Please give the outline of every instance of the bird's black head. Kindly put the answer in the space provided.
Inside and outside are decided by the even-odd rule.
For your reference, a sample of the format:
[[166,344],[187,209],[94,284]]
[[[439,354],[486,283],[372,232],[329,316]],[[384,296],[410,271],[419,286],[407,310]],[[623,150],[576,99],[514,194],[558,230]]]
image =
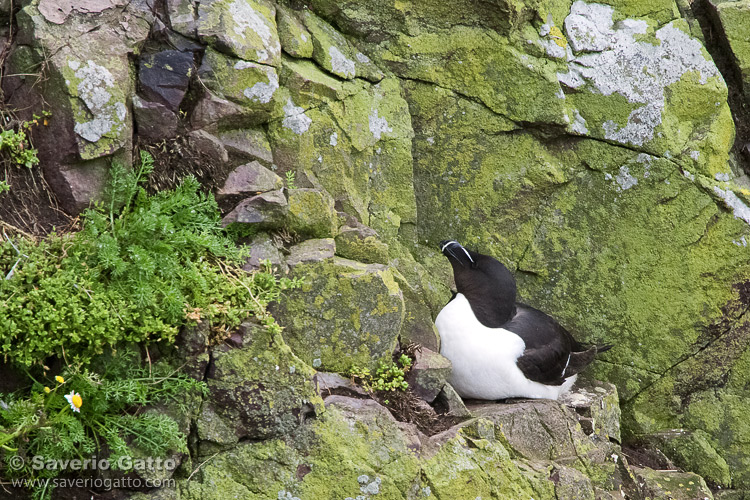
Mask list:
[[452,265],[457,292],[463,294],[469,301],[475,314],[485,326],[502,324],[508,320],[515,309],[516,289],[515,279],[506,266],[491,256],[480,254],[464,247],[455,240],[448,240],[440,242],[440,249]]

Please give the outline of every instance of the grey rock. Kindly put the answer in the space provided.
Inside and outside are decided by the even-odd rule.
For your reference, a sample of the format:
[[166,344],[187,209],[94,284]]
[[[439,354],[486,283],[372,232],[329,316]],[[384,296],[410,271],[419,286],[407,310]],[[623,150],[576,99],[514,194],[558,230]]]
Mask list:
[[549,479],[555,483],[555,491],[557,498],[562,499],[591,500],[595,500],[595,491],[590,479],[581,472],[571,467],[559,466],[552,471]]
[[348,378],[343,377],[339,374],[330,372],[317,372],[315,377],[320,395],[325,399],[337,395],[341,395],[365,398],[369,398],[369,394],[361,387]]
[[201,414],[197,421],[199,438],[222,445],[229,444],[243,438],[262,439],[283,435],[297,427],[308,412],[314,411],[314,405],[320,402],[313,380],[314,371],[303,363],[284,346],[283,339],[261,325],[248,322],[242,334],[241,347],[235,348],[225,344],[214,348],[210,367],[206,375],[210,395],[204,402]]
[[313,48],[312,37],[292,9],[278,5],[277,10],[277,16],[278,30],[281,46],[285,53],[297,58],[310,58],[313,54]]
[[250,250],[250,254],[242,268],[247,271],[251,271],[260,269],[262,261],[267,260],[271,263],[272,267],[284,275],[288,269],[284,256],[267,233],[261,233],[253,237],[248,246]]
[[275,66],[280,64],[281,49],[275,22],[275,6],[264,0],[236,0],[233,6],[235,11],[228,13],[227,3],[219,0],[203,0],[198,5],[197,33],[199,38],[210,45],[244,60]]
[[595,433],[606,439],[613,439],[618,442],[620,441],[620,414],[619,399],[616,387],[613,384],[579,377],[573,390],[560,398],[560,402],[573,409],[577,414],[582,427],[587,434]]
[[179,121],[177,115],[170,110],[164,105],[160,103],[145,100],[136,95],[133,98],[133,109],[136,126],[136,132],[140,137],[148,139],[161,139],[174,137],[177,133]]
[[448,359],[433,351],[424,347],[415,353],[416,360],[409,371],[406,380],[414,393],[422,399],[428,402],[432,402],[441,391],[450,375],[452,369],[452,365]]
[[217,192],[217,199],[228,196],[237,195],[253,195],[284,188],[282,179],[277,175],[256,161],[239,166],[229,174],[224,184]]
[[45,174],[61,205],[68,213],[75,214],[80,212],[89,206],[92,201],[101,199],[109,177],[109,161],[103,158],[66,165],[60,165],[55,168],[45,168]]
[[190,123],[193,128],[198,129],[205,129],[222,127],[231,128],[241,127],[248,125],[247,110],[241,106],[219,96],[207,90],[199,99],[190,116]]
[[198,0],[165,0],[165,4],[166,12],[170,20],[170,24],[175,31],[189,38],[197,38],[197,12]]
[[248,129],[227,130],[218,132],[217,136],[226,149],[230,156],[244,162],[255,160],[268,167],[273,163],[273,154],[269,143],[264,134],[261,130]]
[[228,154],[221,142],[217,137],[204,130],[195,130],[188,133],[189,139],[194,149],[206,155],[216,164],[224,164],[229,161]]
[[638,444],[655,452],[661,452],[678,467],[698,474],[707,481],[724,488],[729,487],[732,481],[730,469],[727,463],[712,445],[709,436],[702,430],[693,431],[682,429],[673,429],[638,437]]
[[242,107],[244,116],[248,123],[258,125],[266,122],[270,119],[274,104],[274,96],[279,89],[279,77],[274,67],[238,59],[208,48],[203,57],[199,71],[199,76],[202,84],[210,91]]
[[259,194],[243,201],[221,220],[224,227],[232,223],[238,223],[257,224],[260,229],[270,229],[279,227],[284,224],[288,210],[288,204],[286,198],[281,190]]
[[388,267],[376,264],[364,264],[333,256],[335,242],[331,239],[308,241],[295,247],[288,261],[292,276],[305,279],[305,286],[286,292],[283,300],[275,304],[272,312],[284,329],[283,334],[286,341],[298,356],[317,369],[344,373],[355,365],[375,370],[379,362],[389,360],[398,344],[398,336],[403,320],[403,301],[401,292]]
[[701,477],[694,473],[669,470],[654,470],[647,468],[631,467],[643,498],[682,500],[713,500],[712,492]]
[[334,257],[335,251],[335,241],[330,238],[325,238],[321,239],[309,239],[290,248],[290,255],[287,260],[287,264],[292,267],[302,263],[320,262]]
[[398,272],[394,272],[395,278],[403,292],[406,311],[404,323],[401,334],[401,344],[415,343],[433,351],[439,352],[440,346],[439,335],[434,323],[432,313],[425,301],[424,294],[413,288],[404,276]]
[[450,384],[445,383],[439,394],[438,394],[433,403],[438,413],[455,417],[470,417],[471,415],[460,396]]

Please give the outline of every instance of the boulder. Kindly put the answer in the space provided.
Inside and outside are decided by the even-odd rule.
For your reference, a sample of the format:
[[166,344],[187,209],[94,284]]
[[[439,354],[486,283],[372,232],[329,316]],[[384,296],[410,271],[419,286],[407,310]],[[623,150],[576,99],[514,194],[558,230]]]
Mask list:
[[264,0],[206,0],[198,3],[198,17],[195,23],[198,37],[213,47],[241,59],[278,67],[281,53],[275,19],[276,11],[273,4]]
[[693,473],[674,471],[660,471],[644,468],[633,467],[637,482],[643,498],[647,498],[655,500],[713,500],[712,492],[701,477]]
[[350,44],[345,37],[325,21],[309,11],[303,11],[301,15],[303,23],[311,35],[313,48],[312,56],[319,65],[340,78],[351,79],[359,76],[374,82],[380,81],[384,75],[372,62],[369,58]]
[[153,102],[145,100],[136,95],[133,98],[133,111],[137,135],[145,139],[155,141],[173,137],[177,135],[179,120],[176,114],[164,105],[158,102]]
[[575,411],[582,428],[587,435],[595,434],[603,439],[621,442],[620,427],[620,410],[618,393],[614,384],[602,382],[579,376],[573,390],[560,397],[560,402]]
[[236,158],[241,162],[256,161],[267,167],[271,166],[273,162],[273,155],[269,144],[262,130],[244,129],[224,130],[218,132],[217,136],[224,146],[230,156]]
[[450,384],[445,383],[443,387],[433,402],[433,405],[439,414],[454,417],[470,417],[471,415],[460,396]]
[[337,252],[341,256],[349,259],[367,263],[375,263],[386,264],[389,262],[388,245],[380,240],[376,232],[372,229],[359,223],[342,227],[336,236]]
[[146,100],[164,105],[174,114],[178,111],[187,91],[190,80],[195,73],[194,55],[191,51],[168,50],[141,55],[138,66],[138,80],[140,93]]
[[412,391],[420,398],[430,403],[437,397],[446,384],[452,370],[452,366],[449,360],[437,353],[427,348],[423,347],[415,352],[415,360],[409,371],[406,379]]
[[285,327],[283,335],[296,354],[313,367],[328,371],[345,372],[355,365],[374,369],[380,360],[389,360],[397,345],[399,332],[403,321],[403,297],[390,269],[383,265],[359,263],[336,257],[313,261],[299,261],[294,252],[288,261],[294,277],[305,278],[305,283],[302,288],[288,292],[283,300],[275,305],[274,312],[280,323]]
[[277,6],[277,13],[278,32],[282,49],[288,54],[293,57],[300,58],[311,58],[313,54],[313,46],[312,37],[294,11],[284,6]]
[[242,268],[244,271],[252,271],[260,269],[262,261],[269,261],[273,269],[282,274],[285,274],[288,268],[284,257],[270,236],[266,233],[261,233],[254,236],[248,244],[250,254]]
[[338,216],[334,206],[334,200],[325,190],[304,188],[289,189],[289,229],[300,235],[315,238],[329,238],[335,236],[338,231]]
[[284,187],[282,179],[277,175],[256,161],[253,161],[239,166],[230,172],[224,184],[216,193],[217,199],[233,196],[243,196],[259,194],[271,191],[276,191],[280,190]]
[[717,452],[711,444],[708,435],[703,431],[691,431],[680,429],[669,430],[638,438],[639,445],[649,448],[653,448],[661,452],[677,466],[685,470],[699,475],[707,481],[722,488],[728,488],[731,484],[731,476],[728,464]]
[[291,352],[279,335],[260,325],[246,322],[239,328],[243,346],[237,349],[226,345],[214,349],[207,375],[209,397],[205,399],[197,420],[198,437],[206,446],[235,444],[242,438],[266,439],[288,434],[304,421],[306,415],[322,410],[322,401],[313,382],[314,371]]
[[335,241],[330,238],[324,238],[320,239],[314,239],[306,240],[290,248],[290,254],[287,263],[291,267],[304,263],[308,263],[323,262],[333,258],[335,253]]
[[241,202],[228,214],[222,220],[222,225],[225,227],[233,223],[253,224],[259,229],[273,229],[282,226],[286,220],[288,209],[288,203],[281,189],[253,196]]
[[266,122],[270,117],[270,112],[273,106],[273,98],[279,87],[279,81],[277,73],[274,67],[228,56],[208,47],[205,52],[198,74],[207,89],[218,96],[242,107],[242,113],[247,122],[254,125]]

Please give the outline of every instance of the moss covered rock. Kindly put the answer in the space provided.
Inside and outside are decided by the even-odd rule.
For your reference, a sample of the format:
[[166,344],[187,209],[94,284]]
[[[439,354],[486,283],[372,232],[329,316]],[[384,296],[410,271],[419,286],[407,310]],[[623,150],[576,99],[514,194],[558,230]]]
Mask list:
[[339,233],[336,237],[337,253],[341,256],[349,259],[367,263],[376,263],[385,264],[389,263],[388,245],[380,240],[376,232],[367,226],[357,223],[342,227]]
[[303,421],[306,415],[322,409],[322,404],[312,379],[315,372],[291,352],[280,336],[261,326],[251,323],[244,323],[241,328],[241,347],[224,346],[213,350],[211,362],[207,374],[209,396],[204,402],[197,420],[198,436],[206,450],[217,445],[233,445],[243,438],[266,439],[290,433]]
[[206,87],[218,96],[237,104],[244,108],[249,123],[259,124],[268,120],[273,106],[273,99],[279,87],[278,75],[274,67],[247,61],[229,56],[209,48],[205,52],[199,72],[202,81]]
[[273,4],[264,0],[209,0],[198,3],[198,18],[196,24],[197,34],[201,39],[220,50],[230,53],[239,58],[277,67],[280,63],[281,49],[275,19],[276,10]]
[[293,266],[293,276],[305,278],[305,285],[300,289],[290,292],[277,306],[275,311],[280,323],[285,327],[284,338],[298,356],[313,367],[331,371],[345,372],[354,365],[362,367],[376,367],[377,361],[389,359],[396,347],[403,320],[404,308],[402,294],[394,280],[392,271],[386,266],[375,264],[364,264],[337,257],[319,262],[303,262]]
[[750,21],[750,2],[739,0],[730,1],[714,0],[710,2],[718,16],[725,39],[730,48],[733,61],[742,78],[743,87],[746,102],[750,103],[750,39],[747,32]]
[[301,235],[316,238],[327,238],[335,236],[338,232],[339,226],[338,216],[334,207],[334,200],[325,190],[317,189],[302,188],[289,190],[289,215],[288,228]]

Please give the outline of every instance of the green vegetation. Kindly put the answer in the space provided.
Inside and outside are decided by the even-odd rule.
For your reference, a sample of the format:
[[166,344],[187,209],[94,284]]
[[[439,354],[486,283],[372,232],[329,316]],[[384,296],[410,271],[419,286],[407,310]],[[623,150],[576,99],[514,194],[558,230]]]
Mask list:
[[[130,349],[101,359],[97,371],[86,368],[68,366],[57,376],[34,381],[30,389],[18,394],[1,396],[4,411],[0,412],[0,443],[6,464],[23,463],[23,467],[8,467],[5,471],[15,477],[33,479],[53,478],[64,472],[58,468],[43,468],[38,466],[51,460],[58,461],[90,459],[92,455],[102,458],[104,449],[109,451],[109,462],[114,469],[132,467],[133,460],[128,459],[142,456],[161,457],[170,452],[187,452],[186,437],[173,419],[161,413],[153,412],[131,412],[136,407],[157,403],[185,401],[187,394],[200,394],[206,391],[206,385],[179,373],[164,363],[143,367],[136,354]],[[48,498],[52,490],[41,483],[34,490],[34,498]],[[25,458],[22,462],[13,460],[14,456]]]
[[140,166],[130,172],[115,163],[112,168],[112,180],[105,202],[83,214],[83,229],[75,234],[53,235],[40,243],[7,240],[0,244],[0,274],[10,277],[0,282],[0,351],[6,359],[24,366],[39,364],[49,355],[65,356],[69,362],[86,364],[91,358],[124,341],[135,342],[173,341],[183,323],[208,321],[214,333],[220,338],[249,316],[257,316],[269,327],[276,323],[264,310],[267,303],[277,298],[282,290],[298,286],[298,282],[284,278],[278,279],[266,272],[247,273],[238,268],[243,256],[220,226],[217,206],[213,198],[200,192],[198,181],[189,177],[176,189],[149,196],[139,184],[153,168],[151,158],[144,152]]
[[[300,281],[274,277],[268,262],[261,271],[248,273],[240,269],[245,257],[220,225],[219,210],[213,197],[202,193],[195,178],[187,178],[176,189],[149,195],[141,185],[153,168],[153,159],[143,152],[139,166],[130,171],[115,163],[111,168],[112,178],[103,202],[83,213],[79,233],[53,234],[39,242],[3,235],[0,244],[0,351],[6,363],[26,371],[28,383],[11,394],[0,394],[0,450],[7,464],[16,455],[27,459],[25,466],[12,472],[19,478],[38,479],[52,478],[64,471],[33,468],[28,459],[41,455],[52,460],[89,459],[93,453],[115,465],[121,457],[159,457],[171,452],[187,452],[187,439],[174,420],[161,412],[143,409],[156,403],[186,404],[191,393],[198,397],[207,390],[206,385],[183,375],[166,361],[145,365],[137,352],[157,342],[173,342],[181,326],[208,323],[212,342],[219,342],[244,320],[253,315],[274,335],[282,330],[265,308],[269,302],[278,299],[282,291],[302,285]],[[50,487],[40,486],[33,491],[36,499],[50,498]],[[56,375],[48,366],[63,366]]]
[[290,170],[286,172],[285,176],[287,189],[297,189],[297,187],[295,183],[296,181],[296,174],[295,172]]
[[355,365],[351,369],[349,374],[356,379],[359,379],[363,387],[369,391],[394,391],[399,390],[404,391],[408,388],[408,384],[405,379],[407,373],[411,367],[413,361],[405,353],[399,357],[398,362],[388,362],[380,361],[374,375],[368,368],[361,368]]
[[45,125],[51,113],[44,111],[41,116],[34,114],[33,119],[29,121],[25,121],[18,126],[18,131],[10,128],[0,132],[0,153],[6,154],[14,163],[30,168],[39,163],[37,155],[38,151],[32,147],[30,142],[27,136],[27,132],[34,126],[38,125],[41,120]]

